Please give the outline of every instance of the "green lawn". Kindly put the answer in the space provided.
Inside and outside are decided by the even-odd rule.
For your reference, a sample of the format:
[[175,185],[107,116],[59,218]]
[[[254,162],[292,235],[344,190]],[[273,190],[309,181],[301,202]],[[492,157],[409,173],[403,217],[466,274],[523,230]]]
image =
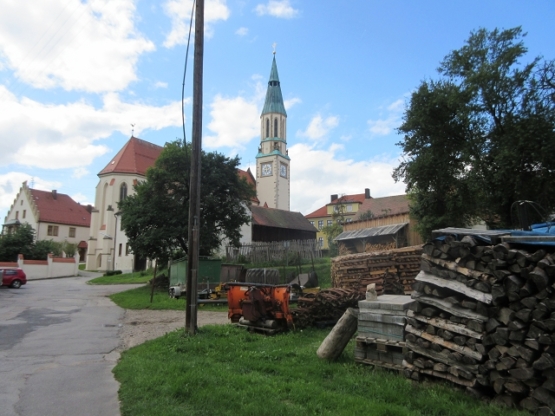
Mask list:
[[93,285],[99,285],[122,284],[134,284],[147,283],[153,276],[153,272],[135,272],[133,273],[129,273],[110,276],[102,276],[88,281],[87,283]]
[[317,358],[315,351],[330,330],[311,329],[272,336],[253,334],[231,325],[203,326],[196,336],[185,335],[182,329],[124,352],[113,373],[121,384],[119,394],[122,416],[213,415],[251,415],[255,416],[274,415],[300,416],[313,415],[384,415],[507,416],[528,414],[500,408],[479,401],[452,386],[441,383],[416,383],[392,372],[354,363],[354,344],[350,343],[338,362],[330,363]]

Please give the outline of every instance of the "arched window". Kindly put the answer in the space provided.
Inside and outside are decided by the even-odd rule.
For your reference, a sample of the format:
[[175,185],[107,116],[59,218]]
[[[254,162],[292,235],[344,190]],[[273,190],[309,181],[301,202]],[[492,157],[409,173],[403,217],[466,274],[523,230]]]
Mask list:
[[270,130],[269,123],[269,118],[267,118],[266,121],[266,136],[264,137],[268,138],[269,136],[270,131],[268,130]]
[[120,199],[118,200],[123,201],[127,196],[127,187],[126,183],[122,183],[122,184],[120,187]]
[[274,137],[278,138],[278,120],[276,117],[274,120]]

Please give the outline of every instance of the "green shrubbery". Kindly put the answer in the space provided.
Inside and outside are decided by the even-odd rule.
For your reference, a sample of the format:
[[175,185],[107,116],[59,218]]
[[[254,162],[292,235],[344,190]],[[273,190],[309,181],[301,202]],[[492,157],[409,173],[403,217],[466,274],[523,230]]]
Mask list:
[[111,276],[123,274],[121,270],[113,270],[111,271],[106,271],[104,274],[104,276]]

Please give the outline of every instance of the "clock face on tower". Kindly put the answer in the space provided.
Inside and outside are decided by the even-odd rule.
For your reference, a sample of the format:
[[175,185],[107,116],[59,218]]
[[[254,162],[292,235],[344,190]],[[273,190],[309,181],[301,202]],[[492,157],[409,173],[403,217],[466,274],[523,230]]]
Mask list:
[[280,164],[280,176],[286,178],[287,176],[287,166],[284,164]]
[[271,176],[272,174],[272,164],[270,163],[265,163],[261,165],[262,176]]

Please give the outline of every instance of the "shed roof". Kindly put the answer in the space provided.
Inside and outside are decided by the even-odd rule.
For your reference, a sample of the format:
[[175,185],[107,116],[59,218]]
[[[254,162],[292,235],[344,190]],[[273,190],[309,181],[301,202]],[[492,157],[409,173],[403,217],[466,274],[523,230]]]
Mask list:
[[377,198],[365,199],[359,207],[357,214],[353,220],[354,221],[358,220],[361,215],[369,211],[373,213],[375,217],[379,217],[409,213],[409,201],[406,195],[397,195],[395,196],[390,196]]
[[287,229],[310,231],[317,232],[316,228],[299,212],[295,212],[257,206],[251,206],[252,217],[253,225],[257,225],[271,227]]
[[368,228],[361,229],[350,231],[346,231],[342,233],[333,240],[335,241],[341,241],[374,237],[378,236],[393,235],[395,234],[403,228],[409,224],[407,223],[400,223],[391,225]]

